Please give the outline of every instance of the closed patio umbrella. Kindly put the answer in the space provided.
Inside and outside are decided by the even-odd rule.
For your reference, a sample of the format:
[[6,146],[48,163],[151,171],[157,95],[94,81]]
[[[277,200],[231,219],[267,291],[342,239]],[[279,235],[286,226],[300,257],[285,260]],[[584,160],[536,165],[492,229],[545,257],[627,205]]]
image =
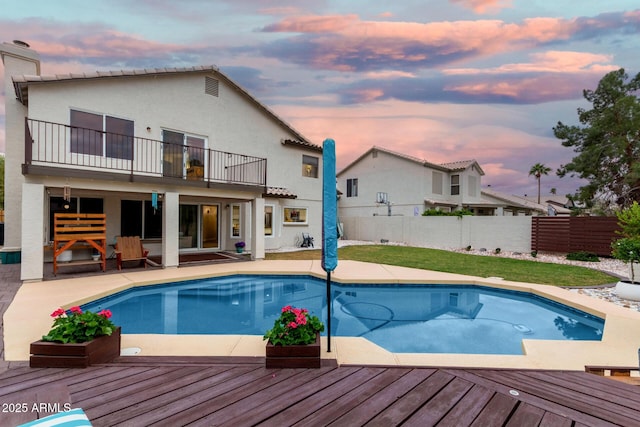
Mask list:
[[338,261],[337,250],[338,229],[337,224],[337,202],[336,179],[336,166],[335,143],[334,139],[326,139],[323,143],[323,196],[322,249],[322,268],[327,274],[326,284],[327,298],[327,351],[331,352],[331,273],[337,266]]

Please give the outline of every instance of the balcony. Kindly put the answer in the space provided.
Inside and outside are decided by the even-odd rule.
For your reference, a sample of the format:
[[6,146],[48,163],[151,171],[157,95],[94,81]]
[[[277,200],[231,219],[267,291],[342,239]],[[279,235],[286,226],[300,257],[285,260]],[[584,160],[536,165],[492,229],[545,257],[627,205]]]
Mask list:
[[111,133],[26,118],[25,123],[25,163],[22,173],[54,173],[58,171],[65,176],[81,176],[119,180],[155,182],[160,180],[191,185],[214,186],[245,186],[266,187],[266,159],[247,155],[214,150],[200,146],[164,142],[151,139]]

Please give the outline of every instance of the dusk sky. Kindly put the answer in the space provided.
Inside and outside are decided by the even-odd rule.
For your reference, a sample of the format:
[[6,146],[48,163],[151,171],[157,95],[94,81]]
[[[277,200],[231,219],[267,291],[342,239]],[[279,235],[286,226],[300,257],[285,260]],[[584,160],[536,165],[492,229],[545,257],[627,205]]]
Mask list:
[[[328,137],[335,139],[339,171],[374,145],[437,163],[476,159],[484,170],[483,187],[518,195],[537,193],[536,180],[527,174],[533,163],[544,163],[553,171],[542,179],[542,193],[555,186],[559,194],[573,193],[580,184],[575,179],[555,177],[555,169],[572,159],[574,153],[553,136],[552,128],[559,121],[577,125],[577,107],[589,107],[582,98],[582,89],[594,89],[606,73],[623,67],[631,77],[640,71],[640,8],[638,0],[407,0],[397,1],[346,0],[280,1],[258,0],[98,0],[16,1],[0,0],[0,42],[23,40],[40,53],[43,74],[146,68],[215,65],[316,145]],[[4,92],[0,101],[0,152],[4,151]],[[0,66],[0,79],[4,79],[4,69]]]

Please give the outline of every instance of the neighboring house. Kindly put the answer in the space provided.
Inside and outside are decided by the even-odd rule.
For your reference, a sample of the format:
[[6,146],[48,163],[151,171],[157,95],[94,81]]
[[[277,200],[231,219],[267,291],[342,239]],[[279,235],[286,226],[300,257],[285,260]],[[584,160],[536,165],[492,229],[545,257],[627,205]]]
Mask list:
[[474,160],[440,164],[434,164],[417,158],[374,146],[338,173],[338,187],[342,193],[339,203],[339,212],[342,217],[381,215],[395,215],[414,216],[421,215],[426,209],[437,209],[448,211],[465,208],[472,211],[477,215],[495,215],[500,205],[483,199],[481,192],[481,180],[484,173],[479,164]]
[[533,197],[510,195],[496,191],[492,189],[482,189],[483,198],[497,204],[501,204],[505,215],[554,216],[566,216],[571,215],[572,211],[576,206],[566,196],[550,195],[542,198],[542,203],[537,204],[537,197]]
[[521,197],[499,192],[489,188],[482,189],[483,198],[499,206],[498,209],[502,211],[502,215],[507,216],[529,216],[546,215],[546,208],[532,201],[527,200]]
[[40,280],[43,276],[43,262],[52,257],[48,245],[51,240],[52,219],[55,212],[105,213],[107,220],[107,241],[112,243],[117,235],[139,235],[152,254],[161,255],[164,267],[177,267],[180,253],[191,252],[233,250],[235,242],[245,241],[253,259],[263,258],[266,249],[293,245],[303,231],[319,238],[321,231],[322,147],[313,144],[213,66],[185,68],[153,69],[40,76],[40,57],[23,42],[0,44],[0,54],[4,63],[6,111],[6,208],[5,251],[21,253],[21,279]]
[[[555,194],[541,196],[541,204],[544,208],[545,212],[544,214],[554,216],[556,215],[561,216],[565,216],[569,215],[576,210],[584,206],[577,205],[574,201],[569,199],[568,197]],[[529,196],[525,196],[522,198],[528,201],[537,201],[537,197]]]

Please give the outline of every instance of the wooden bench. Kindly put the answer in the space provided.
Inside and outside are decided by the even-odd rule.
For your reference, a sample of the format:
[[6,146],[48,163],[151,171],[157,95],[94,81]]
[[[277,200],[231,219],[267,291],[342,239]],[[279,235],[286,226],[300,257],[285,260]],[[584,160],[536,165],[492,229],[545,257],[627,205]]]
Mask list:
[[[102,271],[106,271],[106,218],[105,214],[70,213],[54,213],[53,273],[57,274],[58,267],[63,266],[93,264],[101,264]],[[99,260],[91,260],[73,261],[61,264],[58,261],[58,257],[67,250],[70,250],[79,243],[84,243],[99,253]]]
[[146,262],[149,251],[144,248],[139,236],[130,236],[126,237],[118,236],[116,240],[115,252],[117,261],[117,266],[118,270],[122,270],[122,263],[125,261],[141,261],[146,269]]

